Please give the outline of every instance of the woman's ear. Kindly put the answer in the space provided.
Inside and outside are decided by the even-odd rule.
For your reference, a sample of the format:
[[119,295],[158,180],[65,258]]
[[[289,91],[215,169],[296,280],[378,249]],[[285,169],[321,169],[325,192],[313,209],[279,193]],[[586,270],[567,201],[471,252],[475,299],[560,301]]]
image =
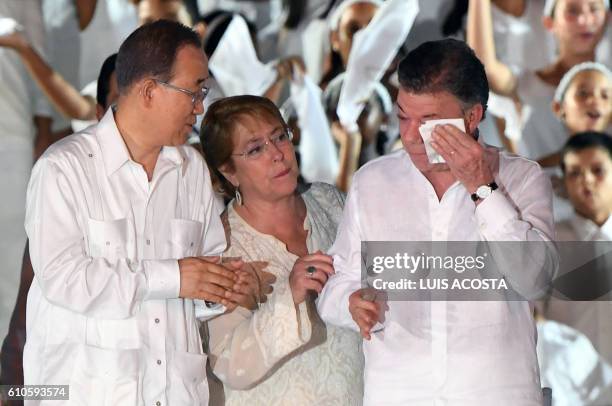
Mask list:
[[237,178],[235,169],[229,163],[225,163],[219,167],[219,171],[236,189],[239,185],[239,182]]

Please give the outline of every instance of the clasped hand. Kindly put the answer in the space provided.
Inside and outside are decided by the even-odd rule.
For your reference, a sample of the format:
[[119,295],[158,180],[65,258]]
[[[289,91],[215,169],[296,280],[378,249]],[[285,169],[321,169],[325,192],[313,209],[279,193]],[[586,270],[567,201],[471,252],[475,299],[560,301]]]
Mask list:
[[190,257],[179,260],[181,283],[179,296],[183,298],[199,299],[222,304],[230,311],[234,310],[238,305],[251,310],[257,308],[258,304],[266,301],[267,297],[272,291],[272,285],[275,281],[275,276],[262,270],[267,264],[261,262],[249,263],[236,259],[219,264],[219,257]]

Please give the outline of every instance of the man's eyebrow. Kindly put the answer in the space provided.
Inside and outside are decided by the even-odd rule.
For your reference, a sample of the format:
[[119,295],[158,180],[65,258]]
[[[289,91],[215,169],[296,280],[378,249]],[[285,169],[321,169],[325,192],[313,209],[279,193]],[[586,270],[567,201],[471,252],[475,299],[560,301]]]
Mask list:
[[399,110],[404,113],[406,112],[404,110],[399,103],[396,103],[396,106],[397,104]]

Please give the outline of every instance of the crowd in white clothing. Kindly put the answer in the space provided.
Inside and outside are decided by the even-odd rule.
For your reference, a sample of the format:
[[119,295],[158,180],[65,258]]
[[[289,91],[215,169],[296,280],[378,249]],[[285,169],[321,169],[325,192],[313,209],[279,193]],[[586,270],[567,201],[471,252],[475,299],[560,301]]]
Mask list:
[[[363,290],[362,259],[365,241],[519,241],[537,244],[560,241],[558,248],[546,248],[532,283],[554,280],[557,253],[573,241],[612,242],[612,14],[610,0],[1,0],[0,5],[0,189],[4,201],[0,214],[0,338],[6,337],[0,351],[0,384],[72,384],[71,401],[83,404],[439,405],[536,405],[545,403],[550,386],[554,405],[612,405],[612,308],[609,293],[586,302],[553,296],[480,309],[484,302],[388,302]],[[431,135],[418,127],[428,121],[460,117],[462,128],[440,122]],[[275,180],[266,181],[260,154],[276,163],[275,151],[287,166],[268,166]],[[201,289],[185,290],[186,274],[201,271]],[[266,142],[246,143],[244,134],[266,131]],[[175,53],[164,54],[172,44],[164,31],[183,39]],[[105,378],[87,373],[87,365],[106,373]],[[155,45],[137,34],[160,35]],[[142,63],[157,54],[159,65]],[[183,24],[154,26],[160,20]],[[456,72],[447,72],[454,54]],[[406,320],[427,335],[405,327]],[[145,73],[154,79],[140,86]],[[150,53],[137,53],[146,43]],[[75,379],[75,369],[88,378]]]

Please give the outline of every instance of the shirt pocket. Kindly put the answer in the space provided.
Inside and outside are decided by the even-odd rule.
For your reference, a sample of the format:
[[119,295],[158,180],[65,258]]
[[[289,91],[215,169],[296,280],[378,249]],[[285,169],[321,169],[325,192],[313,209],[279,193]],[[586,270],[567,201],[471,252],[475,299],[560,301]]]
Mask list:
[[70,382],[70,398],[69,405],[108,406],[131,406],[138,405],[139,390],[138,386],[139,378],[139,350],[109,350],[83,345],[78,350]]
[[136,349],[140,348],[141,344],[139,331],[138,320],[134,318],[117,320],[88,318],[86,321],[86,339],[85,341],[87,345],[105,349],[120,350]]
[[171,365],[172,373],[168,375],[170,380],[168,395],[168,403],[171,405],[207,405],[209,392],[206,377],[206,366],[207,358],[205,354],[190,353],[182,351],[172,351],[172,363]]
[[200,246],[203,239],[203,223],[196,221],[184,219],[172,219],[170,226],[170,254],[172,259],[180,259],[195,256],[200,253]]
[[129,236],[129,221],[125,218],[115,220],[105,221],[90,219],[87,220],[88,230],[88,241],[89,255],[94,258],[104,258],[111,262],[115,262],[120,259],[128,258],[132,250],[133,241]]

